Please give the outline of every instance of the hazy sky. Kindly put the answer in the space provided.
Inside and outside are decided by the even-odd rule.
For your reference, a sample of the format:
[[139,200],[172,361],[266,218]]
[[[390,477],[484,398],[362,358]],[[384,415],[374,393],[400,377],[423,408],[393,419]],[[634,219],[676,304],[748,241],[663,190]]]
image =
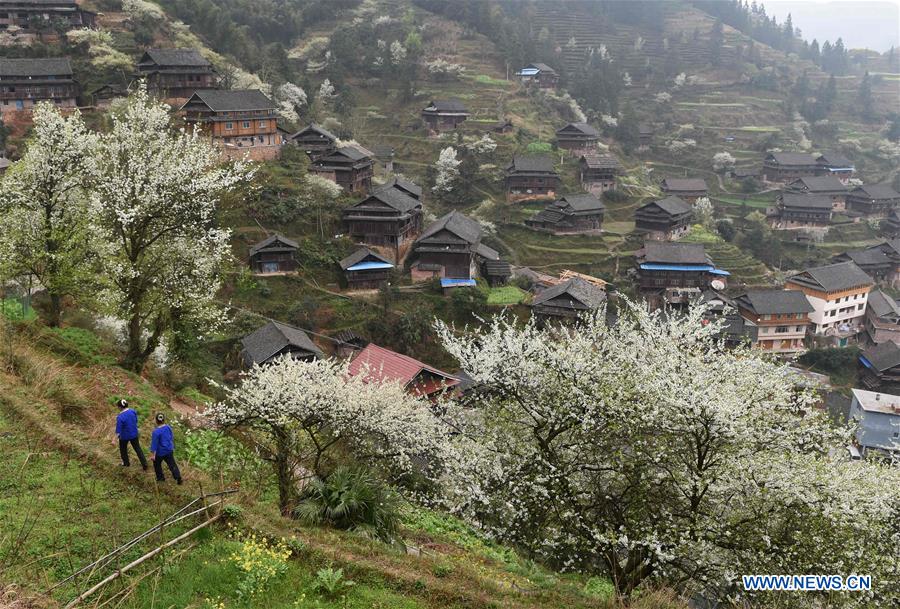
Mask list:
[[900,47],[900,0],[760,0],[765,7],[768,15],[776,17],[780,24],[790,12],[793,24],[801,29],[804,38],[811,41],[814,37],[821,43],[825,40],[835,41],[840,36],[848,48],[868,48],[882,52],[886,51],[892,46]]

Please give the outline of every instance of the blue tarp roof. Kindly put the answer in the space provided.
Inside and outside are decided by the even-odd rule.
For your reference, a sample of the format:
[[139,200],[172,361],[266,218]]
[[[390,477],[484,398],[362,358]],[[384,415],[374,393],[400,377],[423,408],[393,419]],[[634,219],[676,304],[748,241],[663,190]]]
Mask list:
[[441,288],[456,287],[474,287],[477,285],[476,280],[472,279],[441,278]]
[[711,265],[684,265],[660,263],[642,263],[639,268],[646,270],[659,270],[682,271],[688,272],[705,271],[712,274],[728,276],[731,274],[730,273],[721,269],[717,269]]
[[874,369],[874,367],[868,359],[863,356],[859,356],[859,358],[860,362],[864,364],[867,368]]
[[349,271],[372,270],[381,269],[387,269],[394,268],[393,264],[382,262],[362,262],[349,267],[345,270]]

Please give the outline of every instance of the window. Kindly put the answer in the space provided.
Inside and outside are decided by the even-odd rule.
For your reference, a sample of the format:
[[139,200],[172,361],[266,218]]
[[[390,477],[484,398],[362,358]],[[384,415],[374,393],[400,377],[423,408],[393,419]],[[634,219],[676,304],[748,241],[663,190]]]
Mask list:
[[858,304],[857,306],[857,310],[862,311],[864,307],[864,304]]
[[787,326],[779,326],[775,328],[775,333],[785,333],[789,332],[790,328]]
[[263,129],[267,128],[267,121],[261,120],[262,121],[258,121],[258,128]]
[[242,122],[242,126],[245,130],[246,129],[250,128],[251,123],[249,122],[251,121],[244,121]]
[[761,317],[765,320],[770,320],[772,319],[772,315],[770,314],[765,314]]
[[233,130],[233,122],[229,121],[225,123],[225,129],[228,130]]
[[796,331],[798,332],[802,332],[804,328],[802,327],[804,326],[796,326]]

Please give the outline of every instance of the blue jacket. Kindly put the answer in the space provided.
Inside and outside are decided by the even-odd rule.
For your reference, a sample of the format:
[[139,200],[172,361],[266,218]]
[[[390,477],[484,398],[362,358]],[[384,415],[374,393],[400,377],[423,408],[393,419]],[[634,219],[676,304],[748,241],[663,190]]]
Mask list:
[[138,415],[133,409],[128,408],[119,413],[116,419],[116,433],[120,440],[128,441],[138,437]]
[[174,453],[174,438],[172,430],[169,425],[164,425],[156,427],[152,433],[150,451],[156,454],[156,456],[163,457]]

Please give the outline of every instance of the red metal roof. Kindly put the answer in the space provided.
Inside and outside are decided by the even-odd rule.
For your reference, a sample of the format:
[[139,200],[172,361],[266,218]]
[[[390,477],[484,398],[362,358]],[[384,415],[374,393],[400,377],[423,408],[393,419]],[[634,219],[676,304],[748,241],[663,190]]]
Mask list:
[[[461,381],[450,374],[429,366],[417,360],[370,343],[350,362],[349,373],[354,376],[367,368],[367,374],[366,381],[388,381],[399,382],[412,394],[426,396],[441,390],[458,385]],[[441,378],[428,378],[431,374]]]

